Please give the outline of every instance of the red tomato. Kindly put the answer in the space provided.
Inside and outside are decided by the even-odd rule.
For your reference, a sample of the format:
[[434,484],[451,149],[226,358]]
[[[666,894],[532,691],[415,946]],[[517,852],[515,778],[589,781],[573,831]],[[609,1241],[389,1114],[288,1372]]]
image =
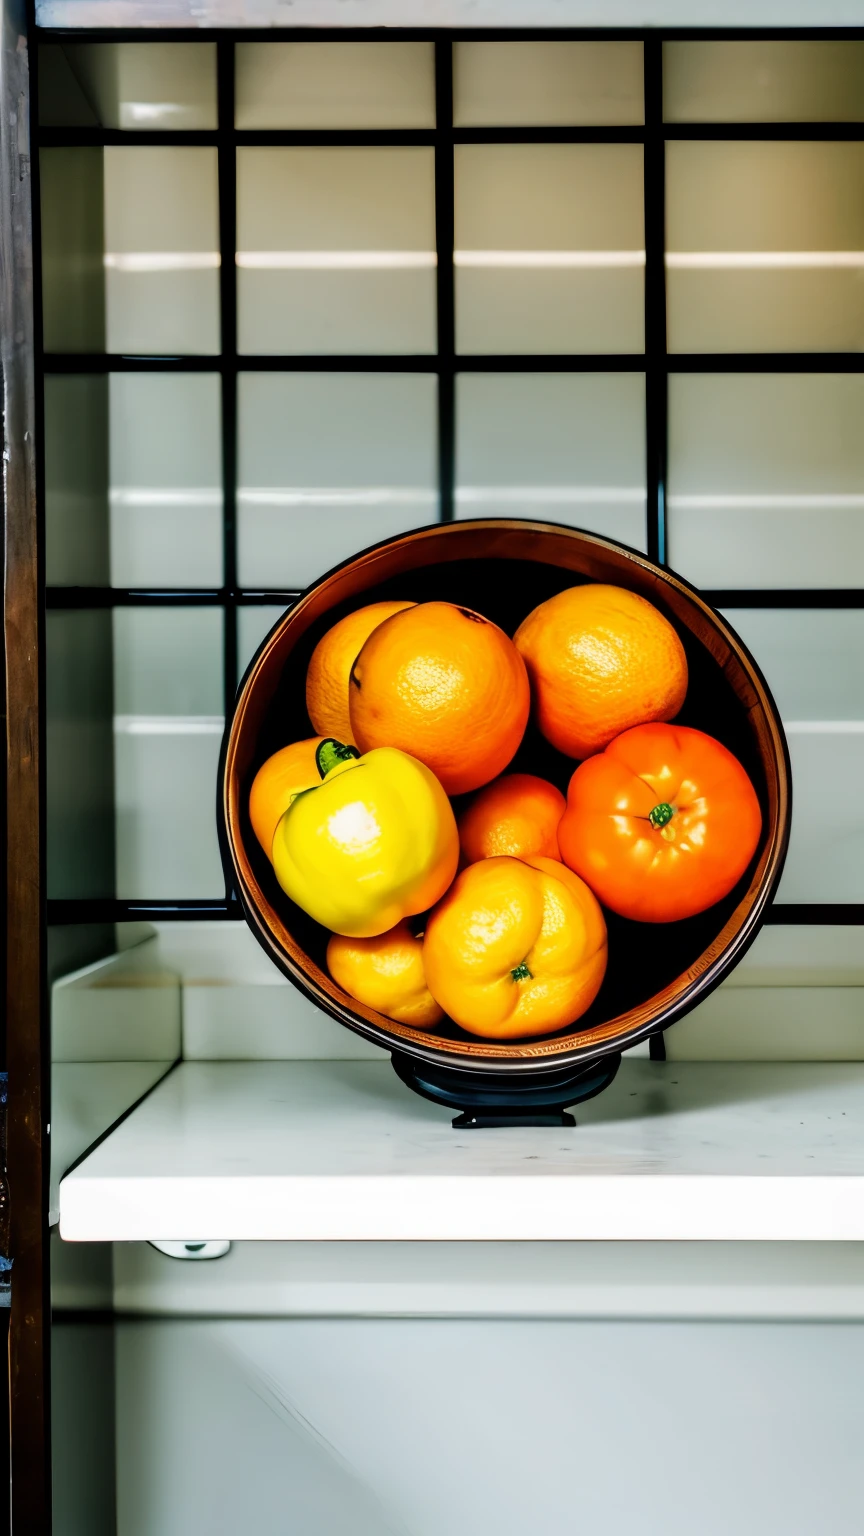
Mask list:
[[754,788],[737,759],[719,742],[697,729],[657,723],[636,727],[618,735],[604,751],[580,764],[570,781],[566,811],[557,831],[562,860],[587,883],[604,905],[623,917],[648,922],[668,922],[698,914],[726,896],[740,878],[755,853],[761,832],[761,812]]

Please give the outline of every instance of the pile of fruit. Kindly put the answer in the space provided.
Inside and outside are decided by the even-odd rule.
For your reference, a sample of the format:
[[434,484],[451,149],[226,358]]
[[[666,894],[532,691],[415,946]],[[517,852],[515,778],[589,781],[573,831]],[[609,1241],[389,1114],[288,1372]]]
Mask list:
[[[608,962],[604,909],[643,923],[671,923],[704,911],[732,891],[756,852],[761,830],[760,804],[744,769],[723,744],[701,731],[670,724],[684,704],[689,679],[685,651],[674,628],[650,602],[620,587],[589,583],[563,591],[533,609],[511,638],[479,613],[444,602],[379,602],[350,613],[324,634],[311,657],[306,682],[307,709],[317,736],[285,746],[262,765],[252,785],[249,808],[253,828],[285,893],[331,933],[326,959],[333,980],[351,997],[404,1024],[429,1031],[446,1016],[472,1034],[494,1039],[526,1038],[561,1030],[584,1015],[599,991]],[[519,747],[532,711],[541,734],[577,764],[566,795],[536,775],[505,772]],[[471,796],[456,817],[450,797]]]

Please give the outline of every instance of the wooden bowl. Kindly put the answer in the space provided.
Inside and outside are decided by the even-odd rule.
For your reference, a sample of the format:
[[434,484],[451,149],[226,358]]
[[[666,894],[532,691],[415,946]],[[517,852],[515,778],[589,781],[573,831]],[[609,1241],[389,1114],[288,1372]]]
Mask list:
[[[323,577],[287,612],[262,643],[243,680],[223,746],[219,813],[222,854],[253,932],[279,969],[319,1006],[350,1029],[384,1047],[438,1067],[480,1070],[496,1076],[560,1068],[619,1051],[674,1023],[708,994],[734,967],[757,933],[783,870],[790,821],[791,783],[787,745],[775,705],[757,665],[733,630],[684,580],[624,546],[577,530],[538,522],[491,519],[459,522],[420,529],[371,548]],[[284,896],[250,826],[247,803],[252,780],[262,761],[287,742],[314,735],[305,707],[305,675],[311,653],[320,636],[339,618],[356,607],[387,597],[446,601],[476,608],[510,634],[537,604],[560,590],[589,580],[618,584],[651,600],[675,626],[687,651],[690,678],[687,699],[677,720],[715,735],[739,758],[755,785],[763,811],[763,834],[751,867],[728,897],[701,915],[662,927],[626,921],[608,912],[609,962],[602,989],[588,1013],[560,1034],[503,1044],[473,1037],[448,1020],[433,1034],[398,1024],[344,994],[325,972],[326,932]],[[550,747],[531,724],[511,768],[547,777],[565,791],[575,764]]]

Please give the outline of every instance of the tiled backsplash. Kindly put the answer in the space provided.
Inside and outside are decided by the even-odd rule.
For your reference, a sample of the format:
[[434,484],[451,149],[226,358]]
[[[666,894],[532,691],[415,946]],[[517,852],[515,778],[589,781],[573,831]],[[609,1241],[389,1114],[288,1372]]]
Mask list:
[[[212,809],[221,731],[235,682],[292,593],[362,547],[442,515],[532,517],[584,528],[657,552],[687,579],[715,594],[763,668],[787,726],[795,782],[792,837],[780,903],[864,903],[864,604],[864,435],[861,147],[841,126],[864,117],[864,42],[676,41],[662,45],[666,248],[657,216],[660,95],[643,92],[645,57],[638,41],[456,41],[452,47],[452,134],[431,41],[237,42],[234,123],[218,121],[213,43],[105,43],[43,47],[43,123],[70,127],[71,144],[42,147],[44,345],[49,356],[45,381],[46,575],[58,598],[47,618],[49,896],[157,901],[225,898]],[[735,981],[673,1036],[702,1041],[731,1006],[725,1040],[762,1039],[766,999]],[[232,1033],[237,979],[224,989],[188,986],[187,1031],[205,1050]],[[260,1000],[262,1040],[280,1037],[282,984],[269,975]],[[774,983],[776,1018],[805,1016],[808,1000],[778,1001],[797,974],[794,929],[781,931],[794,978]],[[844,1041],[858,995],[837,985],[824,1005]],[[646,348],[646,277],[656,296],[665,265],[666,354],[657,314]],[[668,450],[658,491],[658,379],[668,374]],[[126,130],[124,142],[74,144],[74,127]],[[801,938],[806,955],[832,953],[826,929]],[[172,130],[172,143],[134,142],[137,130]],[[68,588],[115,588],[107,607]],[[210,143],[177,140],[188,129],[214,133]]]

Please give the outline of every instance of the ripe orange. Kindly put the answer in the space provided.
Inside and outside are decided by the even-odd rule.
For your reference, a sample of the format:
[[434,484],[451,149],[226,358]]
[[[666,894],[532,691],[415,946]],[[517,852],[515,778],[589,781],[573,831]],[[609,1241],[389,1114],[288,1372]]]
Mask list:
[[351,732],[348,703],[349,679],[352,665],[368,637],[380,623],[413,604],[402,601],[383,601],[365,606],[346,616],[329,629],[315,647],[308,667],[306,683],[306,703],[310,721],[316,731],[349,745],[356,745]]
[[290,744],[271,756],[258,771],[252,785],[249,802],[250,817],[255,834],[268,857],[272,858],[272,847],[277,826],[293,795],[322,783],[316,760],[316,749],[323,738],[318,736]]
[[619,733],[637,725],[673,719],[684,703],[688,678],[686,655],[678,635],[666,618],[647,600],[621,587],[601,584],[588,584],[565,590],[538,606],[522,623],[513,639],[529,670],[536,721],[547,741],[570,757],[583,759],[603,750]]
[[560,858],[556,829],[566,808],[565,798],[559,790],[545,780],[530,774],[513,773],[504,775],[482,789],[459,819],[458,826],[463,861],[467,866],[488,857],[509,856],[525,859],[538,854],[555,860]]
[[353,938],[334,934],[328,942],[327,963],[331,976],[348,995],[390,1018],[422,1030],[433,1030],[443,1018],[443,1010],[430,993],[425,978],[422,938],[414,936],[406,920],[383,934],[369,938]]
[[363,752],[384,745],[400,748],[423,762],[435,774],[448,794],[459,794],[485,785],[507,766],[522,740],[530,708],[530,692],[525,665],[511,640],[496,625],[471,610],[442,602],[428,602],[409,608],[380,624],[368,638],[351,671],[350,716],[354,740]]

